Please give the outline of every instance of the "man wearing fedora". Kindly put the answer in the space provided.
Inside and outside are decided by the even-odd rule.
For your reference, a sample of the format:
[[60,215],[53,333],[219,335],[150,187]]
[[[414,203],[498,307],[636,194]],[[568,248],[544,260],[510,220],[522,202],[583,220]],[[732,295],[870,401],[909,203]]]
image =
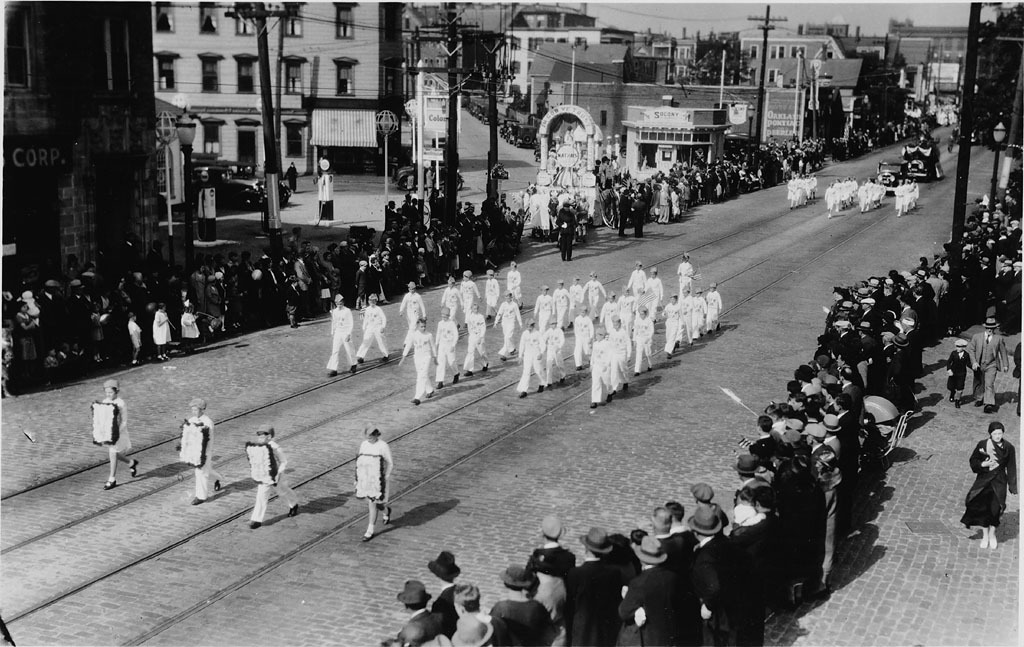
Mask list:
[[403,641],[413,633],[424,641],[429,641],[442,633],[442,622],[439,617],[427,611],[426,607],[429,600],[432,596],[427,592],[423,583],[417,580],[407,580],[404,585],[403,590],[396,595],[398,601],[402,602],[411,615],[398,635]]
[[[984,406],[985,413],[993,413],[997,410],[994,385],[997,371],[1005,371],[1009,370],[1008,356],[1004,338],[998,330],[999,325],[995,317],[987,317],[984,324],[985,330],[973,335],[968,346],[968,353],[972,361],[972,368],[974,372],[973,389],[976,407]],[[983,391],[983,398],[978,397]]]
[[564,611],[567,645],[603,647],[612,647],[616,642],[621,624],[618,615],[618,606],[621,599],[622,578],[620,569],[604,561],[614,548],[604,529],[595,527],[580,538],[586,553],[583,563],[569,571],[566,577],[566,602]]
[[618,614],[623,623],[617,644],[626,646],[659,645],[678,645],[681,632],[679,612],[679,589],[678,576],[664,565],[668,558],[660,541],[649,535],[643,538],[639,545],[634,545],[633,549],[642,566],[642,572],[628,583],[626,592],[618,608]]
[[508,567],[500,576],[507,591],[505,599],[495,604],[491,611],[491,616],[502,620],[506,624],[514,645],[550,645],[555,636],[549,613],[541,603],[530,597],[539,584],[536,575],[525,567],[513,565]]
[[528,565],[535,570],[540,570],[536,567],[542,564],[555,576],[565,578],[568,573],[575,565],[576,557],[572,552],[560,544],[559,540],[565,530],[558,516],[548,515],[542,521],[541,530],[544,541],[542,547],[535,549],[530,558]]
[[695,536],[683,522],[685,507],[677,501],[669,501],[665,506],[654,509],[651,521],[654,538],[659,541],[667,557],[663,565],[677,575],[677,604],[676,611],[679,628],[679,645],[700,644],[701,637],[699,611],[699,603],[693,590],[690,575],[695,547],[697,542]]
[[825,528],[825,551],[823,564],[822,587],[828,591],[830,573],[832,569],[836,537],[836,495],[843,478],[839,465],[838,454],[831,445],[825,443],[828,434],[824,424],[814,423],[805,427],[805,435],[811,451],[812,469],[815,479],[825,496],[826,523]]
[[697,508],[689,522],[690,528],[698,539],[692,571],[693,586],[701,603],[701,617],[704,621],[704,645],[762,645],[764,641],[764,616],[763,585],[757,579],[756,573],[747,554],[729,542],[722,533],[722,523],[717,503]]
[[437,558],[428,562],[428,568],[443,584],[442,588],[431,608],[432,614],[441,620],[441,633],[449,637],[455,632],[458,616],[454,603],[454,580],[462,571],[456,563],[454,555],[448,551],[441,551]]

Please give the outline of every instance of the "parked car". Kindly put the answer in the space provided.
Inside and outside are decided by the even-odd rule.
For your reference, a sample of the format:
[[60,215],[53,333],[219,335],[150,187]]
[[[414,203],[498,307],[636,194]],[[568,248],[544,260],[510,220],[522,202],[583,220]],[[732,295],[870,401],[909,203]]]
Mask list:
[[[256,177],[254,173],[228,166],[211,166],[194,167],[194,181],[196,187],[208,186],[216,189],[216,203],[218,208],[246,210],[262,210],[266,201],[266,187],[264,179]],[[279,184],[279,203],[282,208],[287,205],[291,195],[287,182],[281,180]]]
[[532,148],[537,140],[537,127],[528,125],[519,125],[513,142],[516,147],[523,148]]
[[877,179],[878,183],[886,187],[886,194],[894,193],[896,187],[901,181],[907,177],[907,163],[901,160],[884,160],[878,163]]
[[[417,166],[414,164],[400,167],[396,170],[393,178],[396,185],[403,190],[411,190],[416,188],[417,182]],[[461,191],[464,187],[464,180],[460,172],[458,173],[457,184],[457,189]],[[441,178],[441,183],[444,184],[446,170],[443,163],[440,168]]]

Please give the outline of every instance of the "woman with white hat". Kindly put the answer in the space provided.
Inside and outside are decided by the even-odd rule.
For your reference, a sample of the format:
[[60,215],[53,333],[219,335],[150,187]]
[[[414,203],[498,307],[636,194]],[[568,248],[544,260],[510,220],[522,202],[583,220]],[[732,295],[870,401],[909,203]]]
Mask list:
[[199,430],[206,435],[206,439],[201,448],[201,464],[195,467],[195,495],[191,505],[199,505],[206,501],[209,496],[211,482],[214,491],[220,491],[222,475],[214,469],[212,462],[212,441],[214,424],[211,418],[205,413],[207,406],[206,400],[200,398],[193,398],[189,404],[191,415],[184,423]]
[[120,397],[119,382],[115,379],[108,379],[103,384],[105,395],[104,399],[99,402],[103,404],[112,404],[117,411],[117,415],[114,419],[117,425],[117,436],[115,441],[107,445],[110,463],[109,477],[104,486],[105,490],[113,489],[117,485],[116,476],[118,462],[123,462],[129,465],[129,471],[132,477],[137,476],[138,460],[134,459],[128,459],[126,455],[132,447],[127,426],[127,409],[125,401]]

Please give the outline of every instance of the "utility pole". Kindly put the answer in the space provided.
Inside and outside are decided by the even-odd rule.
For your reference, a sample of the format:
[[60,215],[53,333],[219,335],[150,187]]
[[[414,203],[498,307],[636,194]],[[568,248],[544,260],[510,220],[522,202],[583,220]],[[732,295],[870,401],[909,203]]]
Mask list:
[[[785,17],[770,18],[770,5],[767,5],[763,23],[757,27],[763,32],[760,73],[758,89],[756,136],[753,145],[759,147],[762,140],[764,117],[763,113],[764,105],[766,70],[766,65],[768,57],[768,32],[776,27],[771,23],[788,21]],[[748,20],[755,21],[762,21],[759,16],[748,16]]]
[[958,310],[962,297],[962,250],[967,204],[967,192],[970,169],[971,147],[970,143],[974,127],[974,107],[981,3],[970,3],[965,62],[964,80],[960,116],[960,132],[961,144],[958,151],[957,169],[949,254],[949,292],[954,309]]
[[458,15],[455,10],[455,4],[449,2],[446,7],[447,13],[447,46],[446,51],[448,58],[448,114],[446,148],[445,201],[445,224],[451,226],[456,222],[456,204],[458,196],[458,175],[459,165],[458,142],[458,99],[460,92],[457,64],[458,51],[461,47],[458,42]]
[[480,43],[487,51],[487,81],[489,136],[489,145],[487,171],[487,197],[496,201],[498,197],[497,191],[498,181],[491,176],[491,172],[498,161],[498,135],[497,88],[498,78],[496,53],[504,45],[504,35],[499,33],[489,33],[479,35]]
[[[281,17],[278,22],[278,44],[276,62],[276,93],[274,130],[279,142],[281,132],[282,110],[282,80],[283,54],[285,30],[286,26],[284,22],[288,17]],[[282,157],[279,143],[277,150],[277,166],[279,170],[283,172]]]
[[280,153],[274,114],[273,91],[270,68],[267,26],[267,17],[282,18],[289,14],[289,10],[267,10],[264,2],[256,3],[236,3],[233,11],[225,12],[227,17],[253,21],[256,29],[258,62],[259,68],[261,92],[261,106],[265,152],[265,162],[264,167],[270,247],[273,256],[279,257],[283,251],[279,198],[280,182]]

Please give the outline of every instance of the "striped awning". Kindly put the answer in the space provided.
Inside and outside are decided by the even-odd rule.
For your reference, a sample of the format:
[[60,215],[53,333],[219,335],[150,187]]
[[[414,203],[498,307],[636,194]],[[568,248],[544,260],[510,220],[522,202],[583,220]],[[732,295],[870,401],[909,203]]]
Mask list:
[[312,128],[310,144],[318,146],[359,147],[377,147],[377,140],[375,122],[375,112],[371,110],[321,109],[314,109],[312,116]]

